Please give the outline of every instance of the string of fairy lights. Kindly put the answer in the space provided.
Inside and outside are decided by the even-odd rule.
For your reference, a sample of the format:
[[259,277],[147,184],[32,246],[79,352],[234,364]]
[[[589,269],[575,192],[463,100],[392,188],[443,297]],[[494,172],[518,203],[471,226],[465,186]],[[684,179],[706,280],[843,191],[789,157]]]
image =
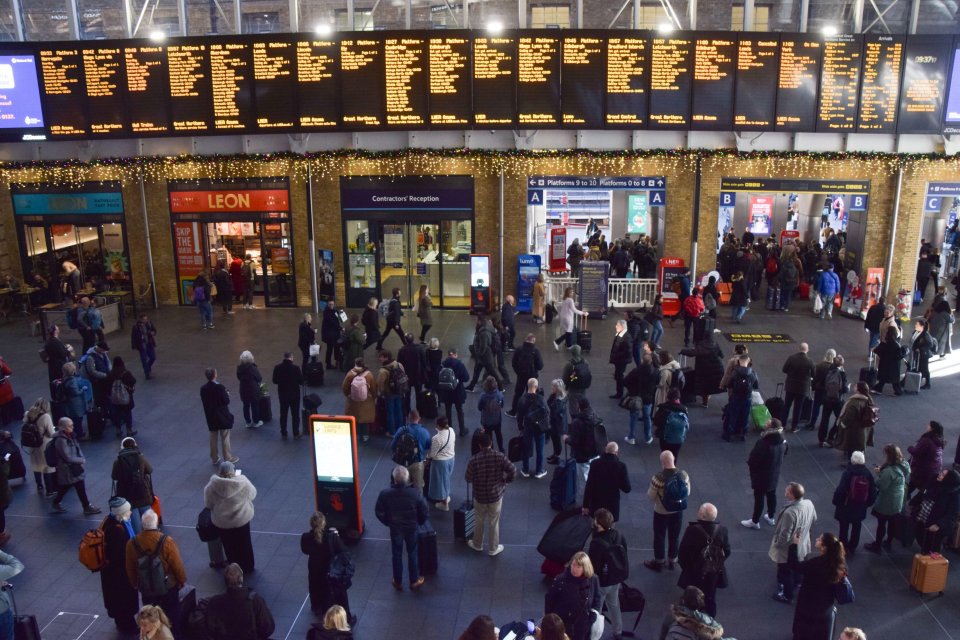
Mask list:
[[897,154],[874,152],[840,152],[758,151],[743,153],[727,149],[660,149],[624,151],[554,150],[405,149],[388,151],[341,150],[306,153],[280,152],[276,153],[221,155],[142,156],[95,159],[84,161],[74,159],[0,163],[0,176],[4,183],[16,185],[40,183],[67,188],[80,188],[84,183],[113,181],[158,183],[168,180],[188,181],[194,180],[240,181],[248,178],[285,176],[303,184],[311,174],[314,180],[330,180],[343,176],[384,175],[388,176],[469,174],[479,177],[505,176],[509,178],[526,177],[533,174],[622,175],[637,172],[657,172],[671,175],[694,174],[698,160],[704,169],[731,171],[730,175],[753,175],[834,176],[842,165],[844,176],[889,177],[902,168],[917,177],[933,176],[958,169],[956,158],[939,154]]

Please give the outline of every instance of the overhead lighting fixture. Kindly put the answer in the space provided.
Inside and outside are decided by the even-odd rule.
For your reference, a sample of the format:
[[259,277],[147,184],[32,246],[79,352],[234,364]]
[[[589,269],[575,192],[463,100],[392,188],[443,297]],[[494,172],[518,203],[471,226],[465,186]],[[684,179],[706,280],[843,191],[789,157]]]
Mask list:
[[489,34],[494,35],[498,35],[502,33],[504,29],[504,26],[502,22],[498,20],[490,20],[486,25],[486,29]]
[[837,27],[833,25],[829,25],[822,28],[822,34],[829,37],[835,36],[839,34],[839,31]]
[[657,30],[662,33],[669,33],[674,31],[675,27],[671,22],[663,22],[658,25]]
[[155,30],[150,32],[149,37],[151,41],[158,42],[163,42],[166,38],[166,32],[159,30]]
[[319,36],[326,37],[332,35],[333,31],[333,26],[328,23],[321,23],[316,25],[314,29],[315,33]]

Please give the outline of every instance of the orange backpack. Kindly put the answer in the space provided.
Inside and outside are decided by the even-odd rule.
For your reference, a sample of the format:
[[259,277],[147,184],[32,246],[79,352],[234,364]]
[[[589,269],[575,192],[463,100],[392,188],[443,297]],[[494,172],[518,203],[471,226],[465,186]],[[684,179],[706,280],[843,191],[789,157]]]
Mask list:
[[106,520],[106,517],[97,529],[88,530],[84,535],[79,545],[78,556],[80,563],[93,572],[97,572],[106,566],[104,525]]

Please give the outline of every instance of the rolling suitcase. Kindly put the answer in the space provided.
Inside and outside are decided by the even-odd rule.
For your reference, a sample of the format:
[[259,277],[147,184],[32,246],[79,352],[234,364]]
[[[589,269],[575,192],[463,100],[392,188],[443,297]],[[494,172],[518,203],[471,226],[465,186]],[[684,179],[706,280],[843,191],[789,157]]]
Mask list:
[[916,554],[912,563],[910,584],[911,588],[922,594],[937,593],[942,594],[946,587],[949,564],[948,560],[938,553],[927,555]]
[[545,320],[547,324],[551,324],[556,316],[557,312],[556,308],[552,302],[545,305]]
[[582,514],[580,508],[574,508],[557,514],[543,535],[537,547],[537,551],[546,558],[565,565],[575,553],[583,550],[589,537],[593,531],[593,518]]
[[767,399],[764,403],[768,409],[772,417],[782,420],[784,411],[786,406],[783,397],[783,383],[778,383],[775,392],[775,396]]
[[303,418],[301,423],[302,433],[308,436],[311,428],[309,419],[310,415],[319,413],[319,408],[322,404],[322,400],[318,394],[314,393],[308,393],[303,396],[302,405]]
[[259,412],[259,419],[264,422],[271,422],[273,418],[272,413],[272,406],[271,397],[268,393],[259,397],[257,400]]
[[41,640],[40,629],[36,617],[32,615],[19,615],[14,595],[13,586],[8,583],[4,588],[9,594],[14,616],[14,640]]
[[922,380],[921,375],[917,369],[919,368],[919,364],[918,359],[914,358],[904,377],[902,388],[903,393],[914,395],[918,395]]
[[575,333],[575,343],[581,347],[582,352],[590,352],[592,348],[592,331],[587,330],[587,317],[577,316],[580,320],[580,324],[579,328]]
[[308,361],[304,374],[304,378],[306,386],[315,387],[323,386],[324,382],[324,368],[323,363],[319,361],[319,358],[315,356]]
[[803,300],[809,300],[810,294],[810,283],[803,281],[799,283],[797,293],[797,298]]
[[567,457],[558,462],[549,486],[551,508],[558,511],[563,511],[574,507],[576,503],[577,473],[575,460]]
[[801,402],[800,415],[800,422],[806,423],[810,421],[812,413],[812,408],[813,402],[811,396],[805,396]]
[[102,438],[106,426],[106,422],[103,410],[99,407],[94,407],[86,414],[87,422],[87,433],[91,439],[98,440]]
[[681,356],[679,361],[684,377],[684,385],[681,391],[681,403],[686,404],[694,404],[697,400],[697,392],[696,373],[694,367],[687,366],[687,356]]
[[430,523],[428,522],[418,526],[418,548],[419,568],[421,575],[433,575],[437,573],[438,567],[438,552],[437,533]]
[[518,436],[511,438],[508,442],[508,458],[510,462],[520,462],[524,457],[524,445],[522,436]]
[[858,381],[867,383],[871,387],[875,386],[878,381],[878,370],[874,365],[873,354],[871,353],[868,358],[867,366],[860,368]]
[[455,539],[461,539],[465,540],[471,538],[473,535],[475,523],[475,513],[473,500],[470,497],[470,484],[467,484],[467,497],[455,511],[453,515],[454,529],[454,535]]
[[19,396],[16,396],[4,405],[0,406],[0,425],[6,425],[13,422],[18,422],[22,421],[25,412],[23,402]]
[[766,297],[766,306],[767,310],[778,310],[780,307],[780,291],[779,287],[768,286]]
[[438,415],[438,403],[436,394],[432,391],[428,389],[418,389],[416,392],[416,407],[422,419],[436,419]]

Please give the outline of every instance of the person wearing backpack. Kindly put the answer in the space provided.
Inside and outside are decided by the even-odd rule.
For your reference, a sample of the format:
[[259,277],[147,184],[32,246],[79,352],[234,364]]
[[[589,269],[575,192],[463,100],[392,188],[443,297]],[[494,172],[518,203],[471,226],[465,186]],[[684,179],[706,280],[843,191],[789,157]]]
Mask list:
[[619,445],[615,442],[608,442],[602,454],[591,464],[589,476],[585,487],[582,508],[586,515],[592,515],[595,519],[602,510],[611,514],[613,521],[619,521],[621,493],[630,493],[632,489],[627,466],[619,457]]
[[674,457],[674,462],[678,459],[680,451],[687,437],[690,427],[688,410],[681,402],[680,392],[676,389],[671,389],[668,393],[666,402],[659,404],[652,420],[655,435],[659,438],[661,451],[670,451]]
[[865,465],[865,458],[862,451],[855,451],[850,458],[850,464],[844,471],[834,493],[832,502],[835,507],[834,518],[839,522],[839,539],[843,544],[848,555],[854,554],[859,544],[862,522],[866,517],[868,510],[875,502],[877,495],[876,484],[872,473]]
[[254,515],[254,501],[257,495],[257,490],[250,480],[236,470],[233,463],[225,461],[220,463],[217,473],[211,476],[204,490],[204,507],[211,509],[211,520],[219,531],[227,561],[239,564],[246,573],[252,573],[256,567],[250,532],[250,523]]
[[102,521],[104,565],[99,572],[104,606],[108,616],[113,619],[118,631],[122,634],[136,634],[137,628],[135,618],[139,605],[139,596],[136,588],[131,586],[126,571],[126,550],[128,542],[136,535],[131,519],[131,506],[124,497],[116,496],[109,501],[110,514]]
[[615,517],[608,509],[600,508],[594,514],[594,531],[588,551],[588,555],[597,574],[602,603],[606,605],[606,612],[609,617],[614,639],[622,639],[623,629],[619,597],[621,584],[629,577],[629,559],[626,540],[621,532],[614,527]]
[[122,437],[124,425],[126,429],[126,436],[136,435],[137,431],[133,428],[132,413],[134,406],[134,392],[136,380],[132,373],[126,368],[123,359],[119,356],[114,356],[111,370],[108,377],[110,388],[109,402],[111,411],[111,418],[115,425],[117,438]]
[[473,392],[482,374],[492,376],[497,380],[499,388],[503,389],[503,380],[497,362],[497,353],[494,344],[500,340],[491,320],[482,315],[477,317],[477,325],[473,343],[473,354],[475,361],[473,375],[465,391]]
[[[300,428],[300,400],[301,390],[304,382],[303,371],[294,362],[292,352],[288,351],[284,353],[282,362],[273,367],[272,382],[276,386],[279,403],[281,439],[287,440],[287,418],[289,412],[292,424],[293,437],[296,441],[301,437]],[[304,433],[307,433],[309,425],[304,424]]]
[[496,379],[491,376],[487,376],[482,385],[483,392],[480,396],[477,405],[480,416],[480,424],[484,431],[492,433],[499,451],[504,452],[502,429],[502,409],[504,402],[504,394],[498,388]]
[[353,623],[357,620],[349,612],[348,587],[340,581],[329,580],[329,573],[331,562],[336,554],[346,551],[346,547],[336,528],[328,527],[325,514],[319,511],[312,514],[309,521],[310,530],[301,534],[300,543],[301,552],[308,556],[308,584],[311,610],[315,615],[322,616],[332,605],[341,605]]
[[683,518],[691,488],[690,478],[687,472],[677,469],[673,453],[668,450],[660,452],[661,470],[652,476],[647,493],[648,498],[653,502],[654,509],[653,518],[653,533],[654,559],[644,561],[644,566],[655,572],[661,572],[665,566],[672,571],[678,560],[678,545]]
[[408,415],[406,423],[397,430],[392,439],[390,448],[393,455],[392,459],[397,464],[408,469],[411,484],[422,491],[424,487],[424,461],[431,447],[431,438],[429,432],[420,422],[420,414],[416,409],[412,409]]
[[543,453],[546,433],[550,431],[549,408],[545,399],[539,391],[539,384],[536,378],[530,378],[527,382],[527,392],[520,400],[517,407],[517,424],[523,438],[523,456],[520,474],[525,478],[530,477],[529,459],[535,448],[536,454],[536,466],[533,474],[535,478],[540,479],[547,475],[544,465],[544,458]]
[[826,442],[829,431],[829,422],[832,417],[835,421],[839,416],[844,402],[844,398],[849,388],[847,375],[844,366],[845,361],[843,356],[835,355],[823,378],[822,404],[822,411],[818,433],[818,438],[821,447],[826,446]]
[[90,381],[80,375],[77,364],[70,361],[63,365],[61,383],[65,398],[64,412],[70,419],[76,431],[76,438],[83,440],[88,439],[83,429],[83,421],[87,413],[93,404],[93,388]]
[[[778,274],[781,286],[781,292],[780,309],[785,312],[789,312],[789,306],[794,293],[803,277],[803,271],[801,262],[796,256],[795,246],[791,244],[785,246],[779,262],[779,269]],[[832,296],[829,304],[833,304]]]
[[813,398],[811,411],[809,420],[806,425],[806,430],[813,430],[816,426],[818,416],[823,405],[826,375],[833,365],[833,360],[837,355],[836,350],[831,348],[826,350],[823,360],[816,363],[811,386],[813,393]]
[[589,364],[583,357],[581,345],[574,345],[569,348],[570,359],[564,366],[561,376],[567,388],[572,408],[576,407],[577,400],[584,397],[592,382],[592,374]]
[[[87,378],[92,384],[94,406],[105,411],[110,408],[110,397],[112,389],[112,381],[110,375],[112,368],[109,356],[109,345],[103,341],[99,341],[96,345],[86,352],[81,361],[82,368],[81,375]],[[92,432],[93,437],[98,435]]]
[[682,391],[684,379],[680,365],[674,358],[670,352],[662,349],[656,356],[659,361],[657,390],[655,395],[654,404],[658,405],[667,401],[667,394],[671,388],[675,388],[679,391]]
[[906,498],[910,477],[910,468],[899,447],[893,444],[888,444],[883,448],[885,459],[883,466],[873,466],[876,473],[877,498],[873,506],[872,513],[877,518],[876,540],[863,546],[865,550],[879,554],[882,548],[891,551],[894,537],[899,533],[896,529],[897,520],[907,502]]
[[[75,489],[82,505],[85,515],[94,515],[102,512],[99,508],[91,504],[87,496],[84,479],[86,462],[74,432],[74,422],[68,417],[60,419],[58,423],[58,432],[51,442],[45,449],[45,459],[48,464],[55,460],[58,489],[57,493],[52,502],[52,513],[66,513],[66,509],[62,507],[61,502],[63,498],[70,489]],[[53,461],[47,451],[52,448],[53,453]]]
[[263,597],[252,589],[243,585],[244,572],[238,564],[230,563],[224,571],[225,592],[209,598],[206,615],[206,626],[210,640],[268,640],[275,629],[275,621]]
[[728,584],[724,561],[732,554],[726,527],[715,522],[718,514],[716,506],[710,503],[703,503],[697,512],[697,521],[689,523],[680,542],[678,559],[681,571],[677,586],[685,589],[689,586],[697,586],[704,594],[704,611],[714,618],[717,614],[716,592],[718,588],[726,588]]
[[654,409],[654,402],[659,381],[659,373],[654,364],[654,353],[644,351],[638,366],[632,369],[624,378],[624,383],[629,402],[626,407],[629,411],[629,425],[628,434],[624,437],[624,441],[631,445],[636,444],[637,429],[642,417],[643,427],[642,441],[647,445],[653,442],[653,430],[652,417]]
[[113,495],[124,497],[130,504],[132,508],[131,521],[134,531],[138,533],[142,530],[141,517],[153,504],[154,492],[152,484],[152,466],[140,450],[134,438],[126,436],[121,443],[121,449],[112,467],[111,476],[114,483]]
[[600,455],[607,443],[605,437],[603,442],[597,442],[597,432],[604,429],[602,421],[593,410],[589,401],[585,396],[570,399],[573,415],[568,432],[563,438],[565,442],[569,444],[570,454],[576,462],[578,476],[576,502],[582,504],[585,487],[588,479],[591,462]]
[[471,378],[463,362],[459,359],[457,349],[449,349],[447,357],[441,362],[437,375],[437,384],[436,389],[438,397],[438,401],[444,405],[444,413],[452,424],[453,410],[456,410],[458,433],[459,437],[466,437],[467,431],[465,424],[463,406],[466,399],[466,391],[464,386]]
[[[354,417],[357,424],[357,430],[361,440],[365,442],[369,440],[370,426],[376,422],[376,415],[377,382],[373,374],[366,366],[362,357],[357,357],[354,362],[354,366],[345,376],[341,385],[341,390],[345,400],[344,414]],[[305,425],[305,434],[310,426]]]
[[378,351],[382,349],[384,340],[390,335],[391,331],[395,331],[401,340],[401,345],[406,343],[405,335],[401,323],[401,319],[403,315],[402,304],[400,300],[401,292],[399,288],[392,289],[392,295],[388,303],[388,308],[384,332],[379,338],[376,347]]
[[874,446],[874,424],[869,420],[870,414],[877,409],[870,392],[869,386],[864,382],[857,382],[855,391],[844,403],[838,419],[838,432],[835,447],[844,453],[844,457],[848,458],[855,451],[864,451],[867,446]]
[[516,418],[517,403],[526,391],[526,382],[531,378],[537,378],[544,367],[541,352],[535,347],[536,339],[534,334],[530,333],[526,337],[522,345],[513,353],[511,365],[516,376],[515,387],[510,409],[506,415]]
[[192,285],[192,302],[197,306],[201,321],[201,329],[213,329],[213,309],[211,299],[211,285],[208,279],[208,272],[204,267],[194,279]]
[[380,398],[384,405],[385,411],[386,423],[383,427],[387,436],[392,438],[403,423],[403,399],[409,392],[410,381],[402,364],[395,360],[391,351],[383,349],[378,352],[378,357],[381,367],[378,372],[376,387]]
[[28,455],[30,460],[30,465],[39,493],[48,497],[56,496],[56,469],[47,465],[43,451],[55,435],[50,403],[45,398],[38,398],[32,406],[25,412],[21,429],[21,446]]
[[[127,542],[125,553],[125,568],[129,584],[140,592],[140,596],[144,605],[155,605],[161,607],[171,620],[179,620],[179,591],[187,582],[187,575],[178,546],[172,536],[161,533],[158,529],[159,516],[151,509],[143,514],[141,520],[143,530]],[[161,573],[165,579],[159,578]]]
[[776,491],[783,459],[789,448],[783,436],[782,423],[777,418],[772,418],[751,451],[747,461],[751,485],[754,495],[754,507],[751,518],[740,522],[741,526],[759,531],[762,511],[766,499],[767,512],[763,516],[765,522],[770,525],[775,525],[776,501]]

